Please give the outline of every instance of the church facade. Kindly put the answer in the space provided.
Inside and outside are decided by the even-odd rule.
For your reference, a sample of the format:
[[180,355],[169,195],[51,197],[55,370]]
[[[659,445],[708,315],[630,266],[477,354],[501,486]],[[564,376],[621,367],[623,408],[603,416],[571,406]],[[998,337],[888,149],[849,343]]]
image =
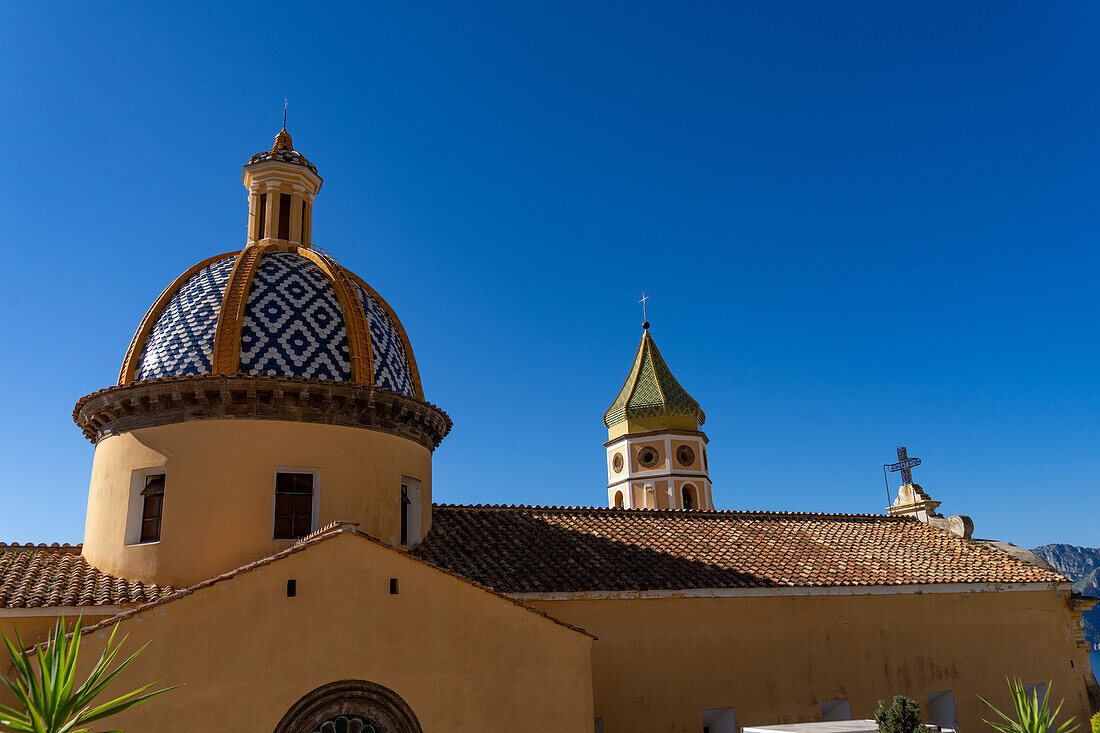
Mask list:
[[448,415],[425,397],[411,343],[397,315],[381,295],[311,240],[312,211],[323,180],[283,129],[271,149],[251,156],[242,176],[250,197],[245,247],[204,259],[175,279],[146,312],[124,356],[117,383],[79,400],[72,417],[95,448],[82,546],[0,545],[0,630],[40,641],[59,616],[85,619],[82,658],[88,665],[116,626],[131,646],[150,644],[117,683],[133,687],[154,680],[183,687],[109,721],[130,732],[234,729],[261,733],[625,732],[656,731],[731,733],[742,726],[869,717],[878,701],[902,693],[919,701],[927,722],[976,732],[984,712],[977,694],[1007,706],[1006,676],[1053,687],[1080,720],[1100,704],[1079,624],[1091,601],[1072,595],[1069,581],[1017,547],[973,539],[969,517],[941,517],[902,459],[903,483],[889,513],[860,515],[715,510],[702,408],[674,378],[646,324],[626,381],[606,413],[606,507],[464,506],[432,503],[432,456],[453,426]]

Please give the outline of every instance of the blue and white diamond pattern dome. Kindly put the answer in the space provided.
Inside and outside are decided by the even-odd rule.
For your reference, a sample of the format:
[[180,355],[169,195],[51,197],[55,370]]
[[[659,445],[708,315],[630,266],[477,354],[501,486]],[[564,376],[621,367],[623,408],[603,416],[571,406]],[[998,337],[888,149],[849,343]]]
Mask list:
[[299,254],[278,251],[264,257],[255,275],[246,305],[241,335],[240,373],[267,376],[292,376],[324,380],[351,381],[348,340],[341,308],[331,283],[317,265]]
[[316,250],[251,246],[242,251],[214,257],[187,271],[163,293],[147,314],[132,343],[123,366],[119,384],[153,379],[226,373],[343,382],[357,382],[423,399],[409,340],[391,308],[365,282]]

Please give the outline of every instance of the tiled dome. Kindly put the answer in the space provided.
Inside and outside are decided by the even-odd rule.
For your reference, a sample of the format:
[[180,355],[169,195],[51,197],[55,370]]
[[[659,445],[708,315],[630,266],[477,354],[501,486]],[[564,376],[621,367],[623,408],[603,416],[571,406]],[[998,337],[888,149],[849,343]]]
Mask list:
[[317,249],[253,244],[241,251],[212,257],[182,274],[161,296],[148,312],[130,346],[118,381],[122,385],[158,378],[218,374],[240,374],[365,384],[424,399],[409,341],[395,313],[369,285]]

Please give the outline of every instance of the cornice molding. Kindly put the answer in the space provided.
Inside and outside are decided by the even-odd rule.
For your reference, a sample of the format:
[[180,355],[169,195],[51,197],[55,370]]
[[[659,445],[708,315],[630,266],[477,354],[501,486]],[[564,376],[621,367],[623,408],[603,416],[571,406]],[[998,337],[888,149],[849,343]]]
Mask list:
[[206,375],[200,376],[163,378],[107,388],[81,398],[74,408],[73,419],[90,441],[97,443],[105,438],[138,429],[191,421],[218,419],[280,420],[354,427],[385,432],[415,441],[433,451],[450,431],[453,424],[448,415],[435,405],[388,390],[352,383],[238,375]]

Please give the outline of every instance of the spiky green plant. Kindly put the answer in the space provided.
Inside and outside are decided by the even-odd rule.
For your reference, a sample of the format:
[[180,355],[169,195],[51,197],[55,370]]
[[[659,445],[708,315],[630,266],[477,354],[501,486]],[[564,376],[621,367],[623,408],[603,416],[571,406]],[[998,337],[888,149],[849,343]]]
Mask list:
[[11,657],[16,679],[0,677],[12,691],[25,711],[21,712],[0,705],[0,728],[21,733],[89,733],[89,728],[79,726],[112,716],[175,688],[146,692],[157,683],[149,684],[102,704],[94,704],[93,700],[144,650],[143,646],[123,661],[111,672],[110,668],[126,638],[115,644],[115,626],[99,659],[82,684],[76,686],[76,671],[82,624],[78,618],[71,631],[67,630],[63,619],[59,618],[53,632],[33,650],[27,651],[17,632],[14,644],[4,633],[0,635]]
[[1020,679],[1008,681],[1015,709],[1018,720],[1014,720],[979,695],[979,699],[994,711],[1004,722],[983,721],[1001,733],[1071,733],[1080,726],[1074,723],[1075,717],[1071,717],[1055,728],[1055,722],[1062,709],[1064,698],[1052,712],[1050,706],[1050,694],[1052,683],[1048,682],[1044,699],[1040,702],[1037,688],[1028,696]]
[[1100,712],[1098,712],[1092,716],[1091,721],[1091,727],[1092,733],[1100,733]]

